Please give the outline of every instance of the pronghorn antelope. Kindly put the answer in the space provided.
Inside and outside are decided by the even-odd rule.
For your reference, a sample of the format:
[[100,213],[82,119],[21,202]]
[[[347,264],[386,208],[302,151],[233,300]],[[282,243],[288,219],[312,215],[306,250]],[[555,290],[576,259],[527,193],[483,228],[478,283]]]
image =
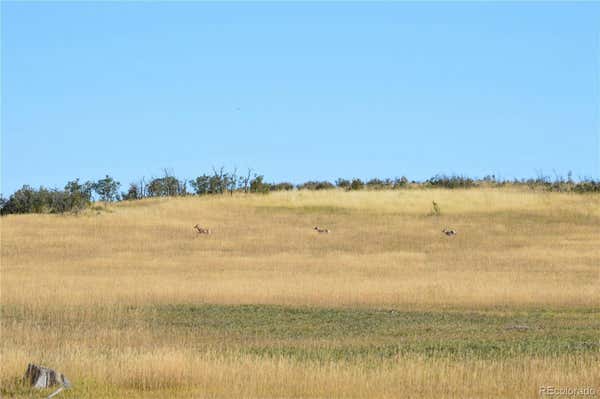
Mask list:
[[202,228],[197,223],[194,227],[194,229],[196,229],[199,234],[211,234],[211,232],[209,228]]
[[327,234],[331,232],[330,231],[329,229],[324,229],[320,228],[317,226],[315,226],[314,229],[315,230],[319,233],[323,233]]
[[445,235],[449,236],[453,236],[457,234],[456,230],[451,229],[447,229],[445,227],[442,231]]

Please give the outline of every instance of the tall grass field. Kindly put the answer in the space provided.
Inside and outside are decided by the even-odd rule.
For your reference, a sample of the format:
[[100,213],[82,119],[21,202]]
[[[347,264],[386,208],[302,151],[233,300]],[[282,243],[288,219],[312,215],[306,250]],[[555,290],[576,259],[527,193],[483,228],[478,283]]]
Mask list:
[[[425,189],[347,192],[334,190],[151,199],[98,206],[77,215],[9,215],[1,218],[1,282],[0,397],[5,398],[43,397],[53,391],[38,392],[20,382],[29,362],[59,369],[74,385],[57,397],[62,398],[543,398],[542,389],[591,388],[600,396],[600,195],[553,193],[507,187],[463,190]],[[195,224],[212,229],[212,235],[200,235],[192,228]],[[454,237],[441,233],[444,227],[458,231]],[[315,226],[331,230],[329,234],[317,233]]]

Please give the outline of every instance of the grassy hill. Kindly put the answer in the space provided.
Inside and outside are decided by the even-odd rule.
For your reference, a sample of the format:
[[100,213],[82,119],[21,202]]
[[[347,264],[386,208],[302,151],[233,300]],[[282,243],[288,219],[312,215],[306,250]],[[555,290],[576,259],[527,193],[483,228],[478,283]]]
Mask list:
[[[541,386],[600,388],[600,195],[527,191],[507,188],[460,190],[429,189],[347,192],[334,190],[281,192],[268,194],[151,199],[121,203],[78,215],[10,215],[2,218],[2,270],[1,274],[2,338],[1,392],[6,397],[26,397],[31,392],[17,383],[29,360],[62,370],[76,385],[63,397],[249,397],[537,397]],[[191,227],[197,223],[212,230],[212,235],[198,235]],[[451,238],[440,231],[447,226],[459,232]],[[330,229],[330,234],[317,234],[314,225]],[[432,213],[432,200],[440,206],[440,215]]]

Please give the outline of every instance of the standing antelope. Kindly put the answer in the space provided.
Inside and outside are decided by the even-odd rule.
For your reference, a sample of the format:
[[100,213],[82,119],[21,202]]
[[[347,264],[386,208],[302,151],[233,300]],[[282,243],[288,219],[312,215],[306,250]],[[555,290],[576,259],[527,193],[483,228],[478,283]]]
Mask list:
[[317,226],[315,226],[314,229],[315,230],[319,233],[323,233],[327,234],[331,231],[328,229],[324,229],[320,228]]
[[448,236],[453,236],[457,234],[456,230],[451,229],[447,229],[445,228],[441,231]]
[[194,227],[200,235],[201,234],[211,234],[211,232],[209,228],[201,228],[197,223]]

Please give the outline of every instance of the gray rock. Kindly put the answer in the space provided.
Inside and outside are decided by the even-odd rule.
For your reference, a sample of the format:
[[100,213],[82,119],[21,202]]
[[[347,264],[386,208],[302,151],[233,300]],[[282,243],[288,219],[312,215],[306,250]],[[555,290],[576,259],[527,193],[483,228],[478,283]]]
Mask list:
[[49,368],[32,364],[30,363],[27,368],[24,380],[32,387],[40,389],[61,385],[65,388],[70,388],[72,383],[61,373]]

